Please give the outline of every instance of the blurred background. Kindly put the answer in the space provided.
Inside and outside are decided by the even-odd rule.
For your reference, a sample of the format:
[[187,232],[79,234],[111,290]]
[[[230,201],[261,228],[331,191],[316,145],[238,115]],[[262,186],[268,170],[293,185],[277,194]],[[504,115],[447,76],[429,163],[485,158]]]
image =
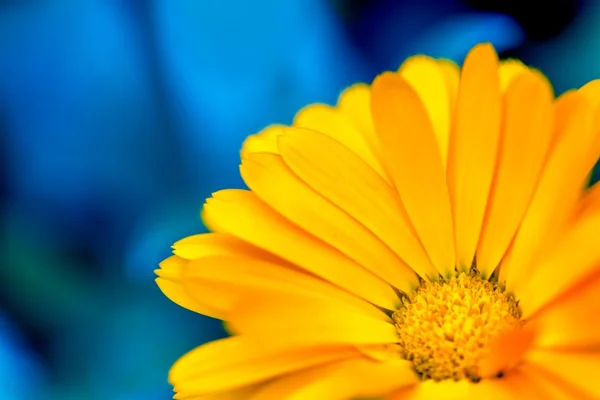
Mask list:
[[410,54],[422,53],[461,61],[472,44],[491,40],[503,57],[517,57],[547,73],[559,93],[600,76],[600,1],[545,1],[542,10],[528,1],[442,0],[401,1],[333,0],[0,0],[0,239],[3,279],[0,284],[0,399],[93,400],[169,399],[173,393],[166,381],[169,366],[185,352],[202,343],[225,335],[219,323],[182,309],[163,296],[154,283],[153,269],[170,253],[170,245],[180,237],[204,231],[198,213],[205,198],[218,189],[243,186],[237,174],[239,148],[243,139],[271,122],[290,123],[295,111],[309,102],[334,102],[342,88],[359,81],[370,82],[379,71],[394,69]]

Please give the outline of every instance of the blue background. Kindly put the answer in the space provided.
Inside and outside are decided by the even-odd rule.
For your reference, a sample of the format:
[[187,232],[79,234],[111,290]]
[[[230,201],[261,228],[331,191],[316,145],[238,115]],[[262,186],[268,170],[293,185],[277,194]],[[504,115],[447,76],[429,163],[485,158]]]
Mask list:
[[153,271],[175,240],[204,230],[198,215],[204,199],[217,189],[242,186],[237,173],[239,148],[244,137],[273,122],[290,123],[295,111],[309,102],[334,102],[341,89],[357,81],[371,81],[378,72],[395,68],[410,54],[423,53],[461,61],[469,48],[479,41],[491,41],[503,56],[516,56],[546,72],[559,93],[600,76],[600,7],[591,1],[555,1],[538,11],[524,1],[471,1],[177,0],[0,0],[0,235],[2,279],[0,285],[0,399],[84,399],[147,400],[171,398],[172,392],[166,381],[168,368],[180,355],[198,345],[224,335],[220,324],[180,308],[165,298],[155,285]]

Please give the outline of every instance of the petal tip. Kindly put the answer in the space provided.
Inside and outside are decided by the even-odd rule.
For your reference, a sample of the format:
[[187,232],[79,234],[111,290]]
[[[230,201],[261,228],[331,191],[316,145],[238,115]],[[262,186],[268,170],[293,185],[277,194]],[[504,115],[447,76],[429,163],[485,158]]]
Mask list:
[[492,62],[498,64],[498,56],[496,51],[493,45],[488,42],[484,42],[476,45],[470,50],[465,59],[464,65],[466,66],[469,62],[476,61],[477,65],[480,63]]

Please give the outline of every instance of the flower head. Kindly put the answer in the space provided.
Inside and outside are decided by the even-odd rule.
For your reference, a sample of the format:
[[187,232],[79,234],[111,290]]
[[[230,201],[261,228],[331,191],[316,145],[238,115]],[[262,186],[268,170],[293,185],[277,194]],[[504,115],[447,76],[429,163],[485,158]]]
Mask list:
[[157,282],[167,296],[186,308],[225,321],[233,336],[198,347],[175,363],[169,376],[179,399],[344,399],[371,397],[390,399],[509,399],[600,398],[600,325],[595,320],[600,308],[600,188],[584,189],[600,149],[600,80],[555,98],[550,84],[541,74],[517,61],[499,61],[491,46],[483,43],[471,50],[461,69],[451,62],[418,56],[408,59],[397,72],[384,72],[370,85],[358,84],[344,91],[335,107],[315,103],[299,111],[292,126],[271,126],[247,139],[242,150],[241,174],[250,190],[222,190],[207,200],[202,217],[212,233],[188,237],[174,244],[174,255],[162,263]]

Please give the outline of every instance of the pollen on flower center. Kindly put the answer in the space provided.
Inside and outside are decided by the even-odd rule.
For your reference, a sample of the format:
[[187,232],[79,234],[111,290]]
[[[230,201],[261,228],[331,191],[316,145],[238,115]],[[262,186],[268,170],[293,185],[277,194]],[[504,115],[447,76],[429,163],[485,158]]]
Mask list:
[[410,297],[403,299],[403,304],[392,316],[398,330],[402,356],[413,363],[416,372],[423,379],[443,380],[448,379],[458,380],[466,378],[476,382],[481,378],[478,366],[480,361],[486,354],[491,341],[498,335],[520,327],[520,313],[517,301],[496,283],[481,279],[477,273],[461,273],[439,282],[424,282]]

